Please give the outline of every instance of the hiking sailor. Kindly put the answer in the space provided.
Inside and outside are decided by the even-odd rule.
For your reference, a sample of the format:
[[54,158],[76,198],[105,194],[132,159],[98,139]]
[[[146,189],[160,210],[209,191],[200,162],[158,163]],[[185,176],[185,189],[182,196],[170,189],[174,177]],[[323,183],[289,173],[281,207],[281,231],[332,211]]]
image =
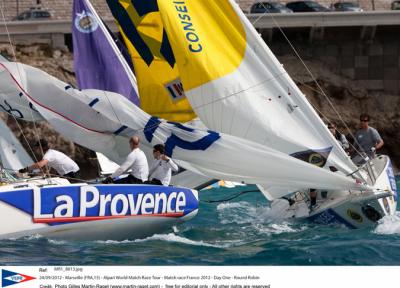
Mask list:
[[25,168],[20,169],[19,172],[22,173],[28,172],[36,169],[40,169],[46,165],[47,165],[51,168],[55,169],[59,175],[73,181],[70,182],[76,182],[76,179],[80,179],[79,172],[79,167],[76,162],[62,152],[53,149],[49,149],[48,143],[45,139],[41,139],[32,146],[36,148],[41,148],[44,154],[43,159]]
[[[139,148],[140,144],[140,139],[137,135],[130,138],[129,142],[132,152],[129,153],[124,163],[110,176],[102,182],[106,184],[110,183],[121,184],[140,184],[147,180],[148,174],[148,164],[147,159],[143,151]],[[126,177],[120,179],[114,180],[113,179],[123,174],[129,170],[131,168],[130,174]]]
[[178,171],[178,165],[170,158],[165,155],[165,148],[163,144],[158,144],[153,147],[153,153],[154,159],[150,169],[149,176],[150,181],[147,181],[146,184],[163,185],[168,186],[171,180],[172,170],[176,172]]
[[369,125],[370,116],[364,113],[360,115],[360,129],[357,130],[355,134],[356,143],[361,152],[365,152],[370,159],[374,159],[376,150],[380,149],[384,144],[384,143],[380,135],[376,129],[370,126]]

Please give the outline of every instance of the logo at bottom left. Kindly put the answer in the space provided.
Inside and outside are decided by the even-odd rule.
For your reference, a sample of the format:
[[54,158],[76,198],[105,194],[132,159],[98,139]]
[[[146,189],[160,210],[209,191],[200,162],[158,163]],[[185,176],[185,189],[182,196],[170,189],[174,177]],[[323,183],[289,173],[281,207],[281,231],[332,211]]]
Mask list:
[[35,277],[30,276],[19,273],[13,272],[8,270],[2,269],[2,283],[1,287],[5,287],[20,283],[25,282],[36,279]]

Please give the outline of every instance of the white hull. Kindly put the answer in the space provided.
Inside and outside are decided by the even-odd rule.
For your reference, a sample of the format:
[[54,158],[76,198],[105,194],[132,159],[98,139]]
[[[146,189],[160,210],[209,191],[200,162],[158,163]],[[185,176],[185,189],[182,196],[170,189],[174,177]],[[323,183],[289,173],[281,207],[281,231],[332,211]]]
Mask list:
[[69,184],[41,185],[46,180],[37,180],[0,186],[0,218],[8,221],[3,221],[0,230],[0,239],[9,238],[15,238],[33,235],[39,235],[53,239],[72,240],[119,240],[143,238],[171,229],[173,225],[179,224],[192,218],[197,214],[198,204],[198,196],[197,191],[178,187],[169,187],[150,185],[103,185]]
[[391,165],[390,160],[387,156],[380,156],[372,160],[372,166],[377,176],[373,186],[374,190],[370,192],[362,191],[345,191],[341,190],[335,191],[318,191],[317,206],[311,210],[309,208],[309,200],[306,192],[298,192],[297,197],[303,198],[298,200],[290,207],[287,200],[279,199],[273,202],[272,207],[275,211],[281,210],[278,215],[285,218],[292,218],[307,219],[317,223],[324,224],[338,223],[343,224],[351,228],[361,228],[376,225],[378,220],[387,215],[394,215],[397,207],[397,189]]

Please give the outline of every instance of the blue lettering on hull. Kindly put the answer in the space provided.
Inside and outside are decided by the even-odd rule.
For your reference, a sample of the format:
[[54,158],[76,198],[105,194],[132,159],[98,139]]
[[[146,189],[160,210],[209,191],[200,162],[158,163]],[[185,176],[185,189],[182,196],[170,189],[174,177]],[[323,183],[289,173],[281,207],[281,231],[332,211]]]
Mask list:
[[34,223],[46,223],[50,225],[59,225],[78,222],[140,216],[151,216],[179,218],[188,214],[198,209],[198,201],[192,190],[184,188],[147,185],[84,185],[78,186],[46,187],[0,193],[0,201],[4,202],[21,210],[31,215]]
[[355,229],[356,227],[350,223],[338,214],[333,210],[332,209],[328,209],[324,211],[321,211],[323,212],[317,214],[310,217],[309,218],[310,221],[321,224],[343,224],[348,227],[352,229]]
[[389,160],[387,169],[386,170],[388,176],[389,182],[391,186],[391,190],[392,190],[394,194],[394,198],[396,202],[397,200],[397,186],[396,181],[393,170],[392,165],[390,160]]

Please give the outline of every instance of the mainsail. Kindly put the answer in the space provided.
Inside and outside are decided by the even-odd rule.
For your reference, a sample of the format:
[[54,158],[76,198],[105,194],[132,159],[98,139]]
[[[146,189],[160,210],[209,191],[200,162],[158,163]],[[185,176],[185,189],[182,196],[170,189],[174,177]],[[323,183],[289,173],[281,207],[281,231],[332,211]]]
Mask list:
[[137,1],[111,0],[107,2],[113,15],[117,22],[120,31],[134,63],[135,70],[135,74],[137,78],[141,102],[140,107],[149,114],[172,121],[184,123],[196,117],[185,95],[181,82],[174,55],[171,49],[168,38],[162,23],[156,0]]
[[345,174],[349,174],[357,169],[340,145],[330,133],[318,115],[237,5],[231,0],[208,1],[186,0],[184,1],[158,1],[160,13],[174,53],[185,92],[195,112],[208,128],[253,141],[280,151],[302,160],[327,169],[332,166]]
[[[319,168],[257,143],[240,138],[208,130],[196,129],[187,125],[166,121],[149,115],[120,94],[92,89],[80,91],[36,68],[18,63],[0,63],[0,87],[15,87],[55,129],[71,140],[90,149],[102,152],[111,159],[120,163],[129,152],[127,137],[137,134],[141,137],[143,144],[149,147],[162,142],[166,147],[166,154],[180,160],[192,163],[193,167],[208,177],[234,181],[267,185],[274,185],[287,188],[305,188],[312,187],[324,189],[368,189],[354,180]],[[13,71],[18,71],[26,81],[26,89],[21,89],[22,85],[16,81]],[[21,97],[16,93],[12,95],[3,95],[9,97]]]

